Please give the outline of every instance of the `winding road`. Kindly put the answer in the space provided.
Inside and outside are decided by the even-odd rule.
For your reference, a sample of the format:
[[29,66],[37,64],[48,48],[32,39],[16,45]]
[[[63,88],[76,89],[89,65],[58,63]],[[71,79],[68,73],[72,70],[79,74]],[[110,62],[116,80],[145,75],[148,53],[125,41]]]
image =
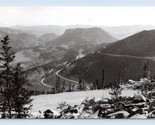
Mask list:
[[63,70],[64,69],[61,69],[56,72],[56,76],[57,76],[67,81],[72,82],[78,84],[78,82],[64,77],[60,75],[59,76],[59,72]]
[[44,82],[45,78],[44,77],[41,81],[41,84],[47,87],[54,88],[56,87],[49,85],[45,83]]
[[[60,75],[59,76],[59,72],[61,72],[64,68],[63,68],[59,70],[55,73],[56,75],[57,76],[62,79],[73,83],[78,84],[80,82],[66,78]],[[45,83],[44,84],[45,76],[43,79],[42,77],[41,84],[47,87],[54,88],[56,87],[49,85]],[[65,64],[67,64],[65,68],[66,68],[71,64],[69,62],[68,65],[66,61]],[[55,69],[52,68],[49,72],[48,74],[53,73],[51,72]],[[89,89],[91,88],[86,85],[83,85],[88,89]]]
[[[56,87],[49,85],[45,83],[44,84],[45,77],[41,79],[41,84],[47,87],[54,88]],[[48,74],[53,73],[51,72],[55,69],[52,68],[49,72]]]
[[[60,74],[59,76],[59,72],[63,70],[65,68],[63,68],[59,70],[55,73],[56,75],[57,76],[67,81],[72,82],[78,84],[78,82],[77,81],[71,80],[61,76]],[[45,83],[44,84],[45,77],[41,79],[41,84],[47,87],[54,88],[56,87],[49,85]],[[48,74],[53,73],[51,72],[55,69],[52,68],[48,73]],[[68,65],[66,65],[66,69],[70,64],[70,63],[67,64],[67,62],[64,63]],[[60,63],[57,67],[61,65]]]
[[[77,81],[66,78],[60,75],[59,76],[59,72],[61,72],[64,68],[61,69],[56,72],[56,74],[57,76],[67,81],[72,82],[76,84],[79,84],[79,82]],[[86,88],[90,90],[90,87],[86,85],[84,85]],[[66,66],[66,69],[70,64],[72,63],[68,63]]]
[[109,56],[118,57],[126,57],[130,58],[143,59],[147,59],[154,60],[155,62],[155,57],[141,57],[137,56],[125,55],[114,54],[106,53],[101,53],[97,52],[100,54]]

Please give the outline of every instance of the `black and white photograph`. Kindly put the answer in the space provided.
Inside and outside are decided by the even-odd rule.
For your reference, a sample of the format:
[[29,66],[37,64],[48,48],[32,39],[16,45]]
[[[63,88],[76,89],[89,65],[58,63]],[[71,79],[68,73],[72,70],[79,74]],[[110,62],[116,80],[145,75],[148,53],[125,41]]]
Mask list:
[[63,6],[58,4],[52,5],[46,5],[39,6],[35,5],[29,6],[25,5],[21,6],[17,5],[0,6],[0,118],[3,119],[154,119],[155,117],[155,7],[117,6],[86,6],[88,5],[78,6],[68,4]]

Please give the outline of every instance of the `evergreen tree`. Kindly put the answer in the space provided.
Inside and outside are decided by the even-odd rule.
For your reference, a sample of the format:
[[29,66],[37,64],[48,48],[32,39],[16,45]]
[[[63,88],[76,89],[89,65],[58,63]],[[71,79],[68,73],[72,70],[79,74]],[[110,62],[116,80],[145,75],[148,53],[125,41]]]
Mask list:
[[56,78],[56,83],[55,90],[56,88],[55,93],[59,93],[59,86],[60,88],[59,83],[60,81],[58,75]]
[[120,71],[119,73],[118,82],[117,81],[118,86],[120,84],[122,84],[122,75]]
[[82,78],[80,76],[79,79],[79,84],[78,82],[79,86],[78,84],[78,90],[81,91],[83,90],[82,82]]
[[69,81],[69,87],[68,91],[72,91],[71,83]]
[[62,84],[62,87],[61,92],[65,92],[65,83],[66,85],[65,81],[65,79]]
[[2,104],[1,106],[3,114],[2,113],[2,118],[3,118],[7,117],[5,115],[7,111],[8,113],[8,117],[11,118],[12,118],[13,98],[12,94],[13,90],[13,81],[12,83],[13,75],[13,63],[15,56],[14,52],[12,51],[12,47],[9,46],[9,38],[7,35],[2,41],[1,39],[2,47],[2,51],[0,53],[1,54],[0,57],[1,65],[0,63],[1,73],[1,97],[2,95],[1,100]]
[[29,91],[27,90],[28,86],[28,82],[22,71],[22,67],[18,63],[15,67],[13,64],[14,58],[15,58],[15,54],[12,50],[12,47],[9,46],[9,38],[7,35],[2,41],[1,39],[2,46],[2,50],[0,53],[0,69],[1,67],[0,74],[0,88],[1,104],[2,118],[11,118],[15,117],[20,118],[24,117],[21,115],[25,114],[26,117],[27,113],[31,106],[25,107],[25,105],[27,105],[32,101],[30,98],[31,95]]
[[144,65],[143,70],[143,77],[146,78],[150,79],[150,75],[149,66],[149,61]]
[[96,87],[94,88],[99,89],[99,82],[97,78],[96,83]]
[[104,88],[104,79],[105,81],[104,76],[104,68],[102,71],[102,79],[101,84],[102,82],[102,88]]
[[121,88],[119,84],[113,84],[110,89],[112,90],[108,93],[112,96],[111,97],[114,102],[118,102],[119,101],[119,97],[120,97],[123,89]]
[[75,89],[75,85],[73,83],[72,88],[73,92]]
[[14,77],[13,81],[14,87],[13,98],[14,105],[13,106],[17,115],[15,116],[18,118],[23,118],[27,116],[29,116],[29,112],[28,112],[32,106],[31,103],[32,99],[30,98],[32,93],[31,92],[28,88],[30,85],[25,75],[22,70],[22,68],[20,64],[20,63],[16,65],[14,69]]

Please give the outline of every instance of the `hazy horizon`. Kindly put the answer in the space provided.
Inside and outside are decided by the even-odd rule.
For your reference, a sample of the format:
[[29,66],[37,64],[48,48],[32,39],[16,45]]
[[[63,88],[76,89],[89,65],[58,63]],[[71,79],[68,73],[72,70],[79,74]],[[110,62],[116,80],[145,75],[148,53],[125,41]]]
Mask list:
[[144,24],[140,24],[126,25],[118,25],[120,26],[114,25],[91,25],[79,24],[65,25],[56,25],[48,24],[50,25],[43,24],[37,25],[33,24],[35,25],[18,25],[8,26],[4,26],[9,28],[16,27],[33,27],[37,26],[35,27],[40,26],[58,26],[62,27],[73,26],[84,26],[97,27],[122,27],[135,26],[155,26],[155,25],[151,24],[143,25]]
[[0,15],[1,19],[0,22],[0,27],[24,26],[28,26],[49,25],[56,25],[61,26],[76,25],[107,26],[116,26],[147,25],[155,25],[155,19],[154,15],[155,11],[155,7],[66,7],[54,6],[52,7],[0,7]]

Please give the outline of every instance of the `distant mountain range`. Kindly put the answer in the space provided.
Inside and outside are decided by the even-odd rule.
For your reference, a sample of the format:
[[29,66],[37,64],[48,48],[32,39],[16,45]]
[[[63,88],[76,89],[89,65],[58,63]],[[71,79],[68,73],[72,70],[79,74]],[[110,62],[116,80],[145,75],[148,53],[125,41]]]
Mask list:
[[[47,46],[52,45],[54,44],[52,43],[56,43],[56,45],[60,44],[65,46],[73,44],[75,45],[86,44],[87,42],[96,45],[100,43],[107,43],[115,41],[116,39],[111,36],[106,32],[99,28],[84,28],[68,29],[59,37],[55,34],[53,32],[54,28],[53,30],[47,30],[49,29],[50,25],[48,28],[39,26],[37,28],[33,27],[18,27],[16,30],[14,26],[11,30],[11,28],[0,27],[0,37],[3,37],[7,35],[10,37],[11,43],[14,49],[22,49],[26,48],[33,47],[46,44]],[[43,33],[39,33],[41,35],[38,35],[38,33],[39,31]],[[44,33],[44,29],[46,29],[46,30]]]
[[66,29],[66,28],[63,27],[65,26],[48,25],[44,25],[46,26],[17,26],[11,27],[9,28],[16,29],[17,29],[25,32],[34,34],[38,36],[40,36],[44,34],[51,33],[57,34],[58,35],[62,35]]
[[12,29],[4,27],[0,27],[0,38],[2,38],[7,35],[9,36],[11,46],[12,46],[14,50],[18,50],[18,51],[22,50],[26,48],[26,49],[45,44],[45,43],[50,41],[56,38],[58,36],[53,33],[50,33],[44,34],[41,36],[37,36],[34,34],[30,32],[29,34],[27,31],[27,33],[21,30]]
[[[32,33],[38,36],[40,36],[46,33],[53,33],[58,35],[62,35],[65,31],[67,29],[85,28],[89,28],[96,27],[96,26],[88,25],[72,25],[64,26],[48,25],[43,26],[45,25],[41,26],[19,26],[9,27],[11,28],[20,30],[28,33]],[[134,34],[144,30],[148,30],[155,29],[155,26],[151,25],[132,25],[128,26],[98,26],[97,27],[101,28],[117,39],[123,39]]]
[[151,25],[132,25],[128,26],[129,25],[125,26],[105,26],[101,27],[101,28],[109,33],[114,37],[120,40],[121,39],[123,39],[130,36],[135,34],[144,30],[151,30],[155,29],[155,26]]

